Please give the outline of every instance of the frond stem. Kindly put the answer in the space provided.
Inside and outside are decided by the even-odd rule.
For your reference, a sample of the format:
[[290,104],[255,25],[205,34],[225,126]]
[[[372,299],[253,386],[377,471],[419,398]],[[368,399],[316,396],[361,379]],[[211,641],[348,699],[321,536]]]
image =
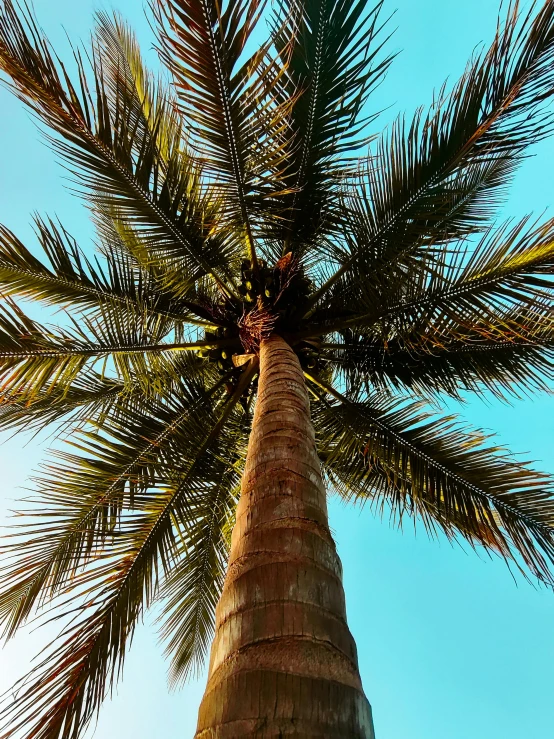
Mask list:
[[0,358],[50,357],[77,356],[102,356],[108,354],[142,354],[171,351],[184,351],[200,349],[215,349],[239,345],[239,338],[228,338],[209,342],[203,341],[184,343],[162,344],[141,346],[137,345],[106,347],[99,347],[91,349],[70,348],[66,349],[44,349],[4,351],[0,351]]
[[222,105],[226,131],[226,135],[238,199],[247,242],[248,252],[256,277],[259,278],[259,266],[244,191],[244,175],[239,156],[236,140],[236,133],[234,129],[228,90],[219,55],[209,15],[209,11],[206,0],[201,0],[202,10],[206,30],[208,35],[211,53],[217,79],[219,95]]

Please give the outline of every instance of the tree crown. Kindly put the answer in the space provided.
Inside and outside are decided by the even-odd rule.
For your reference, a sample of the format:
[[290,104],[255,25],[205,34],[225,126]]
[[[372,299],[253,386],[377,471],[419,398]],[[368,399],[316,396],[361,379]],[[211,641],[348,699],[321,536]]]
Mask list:
[[[551,586],[554,580],[554,502],[552,481],[451,416],[437,418],[428,410],[430,400],[488,391],[502,398],[546,389],[552,376],[554,220],[493,226],[496,209],[529,146],[551,132],[553,120],[547,104],[554,88],[554,1],[533,6],[525,16],[511,3],[489,48],[473,56],[459,81],[412,117],[401,116],[378,137],[368,138],[371,94],[391,65],[381,7],[359,0],[226,0],[152,0],[160,58],[171,77],[171,86],[145,68],[134,36],[122,19],[99,13],[89,52],[75,51],[72,71],[61,62],[29,12],[3,0],[0,6],[0,66],[11,89],[31,109],[87,199],[98,232],[98,254],[92,259],[54,219],[36,217],[36,235],[44,257],[37,258],[8,228],[0,228],[0,428],[39,429],[54,423],[71,440],[36,480],[36,497],[24,525],[7,544],[0,593],[0,619],[10,637],[38,607],[49,605],[62,618],[77,607],[78,615],[4,711],[8,737],[78,738],[119,673],[136,623],[151,602],[163,600],[162,625],[174,682],[186,677],[205,656],[222,579],[256,393],[258,349],[264,338],[277,331],[296,349],[307,378],[320,457],[329,482],[344,499],[389,507],[399,522],[405,514],[419,518],[425,527],[497,553]],[[18,297],[65,308],[66,319],[54,328],[30,319]],[[268,40],[251,52],[255,30],[268,20]]]

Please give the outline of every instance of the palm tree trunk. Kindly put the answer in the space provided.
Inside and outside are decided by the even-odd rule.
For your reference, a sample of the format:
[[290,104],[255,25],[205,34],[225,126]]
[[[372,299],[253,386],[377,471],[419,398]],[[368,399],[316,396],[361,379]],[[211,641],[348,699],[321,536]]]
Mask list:
[[329,530],[325,489],[316,450],[305,381],[297,356],[281,337],[274,335],[261,344],[258,395],[224,589],[216,613],[216,635],[212,646],[208,683],[200,709],[196,739],[235,739],[239,737],[334,737],[342,739],[374,739],[371,710],[362,689],[355,645],[347,625],[340,562]]

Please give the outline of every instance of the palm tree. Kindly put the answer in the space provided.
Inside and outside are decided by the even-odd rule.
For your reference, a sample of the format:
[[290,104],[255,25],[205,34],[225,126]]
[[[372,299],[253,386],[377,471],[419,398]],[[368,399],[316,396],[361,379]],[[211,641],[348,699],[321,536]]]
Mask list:
[[[197,737],[374,737],[371,710],[363,692],[353,639],[347,627],[340,566],[326,516],[326,484],[348,501],[366,501],[400,521],[406,516],[511,561],[531,578],[554,586],[554,483],[451,416],[438,418],[430,408],[443,398],[488,391],[502,398],[545,389],[552,377],[554,221],[509,223],[493,229],[495,211],[529,145],[550,134],[554,122],[547,105],[554,88],[554,0],[522,13],[511,4],[489,49],[474,55],[460,80],[412,118],[401,117],[378,137],[368,137],[368,98],[390,66],[380,9],[360,0],[228,0],[158,0],[152,3],[161,60],[172,76],[172,87],[145,69],[134,36],[120,18],[99,14],[89,53],[74,52],[73,73],[60,61],[27,8],[0,3],[0,65],[11,88],[39,120],[90,205],[98,236],[98,256],[90,259],[58,221],[35,217],[42,261],[5,227],[0,230],[1,428],[40,430],[53,424],[70,444],[45,466],[20,526],[5,544],[0,593],[0,619],[8,638],[39,609],[64,623],[62,634],[9,696],[3,710],[4,738],[78,739],[119,676],[136,624],[150,605],[158,603],[174,682],[185,679],[204,659],[212,642],[208,683],[199,714]],[[57,326],[43,325],[27,315],[17,297],[64,309]],[[256,49],[251,42],[261,19],[269,19],[269,40]]]

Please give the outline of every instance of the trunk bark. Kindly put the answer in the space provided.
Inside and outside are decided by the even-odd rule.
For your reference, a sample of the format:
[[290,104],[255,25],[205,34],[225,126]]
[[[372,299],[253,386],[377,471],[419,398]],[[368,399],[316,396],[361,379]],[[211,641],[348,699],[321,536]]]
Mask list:
[[216,633],[211,652],[208,683],[200,709],[196,739],[236,739],[249,736],[354,739],[374,739],[371,710],[362,688],[355,645],[347,625],[341,565],[329,530],[325,490],[316,449],[306,386],[297,356],[282,338],[275,335],[261,344],[258,395],[224,589],[216,611]]

